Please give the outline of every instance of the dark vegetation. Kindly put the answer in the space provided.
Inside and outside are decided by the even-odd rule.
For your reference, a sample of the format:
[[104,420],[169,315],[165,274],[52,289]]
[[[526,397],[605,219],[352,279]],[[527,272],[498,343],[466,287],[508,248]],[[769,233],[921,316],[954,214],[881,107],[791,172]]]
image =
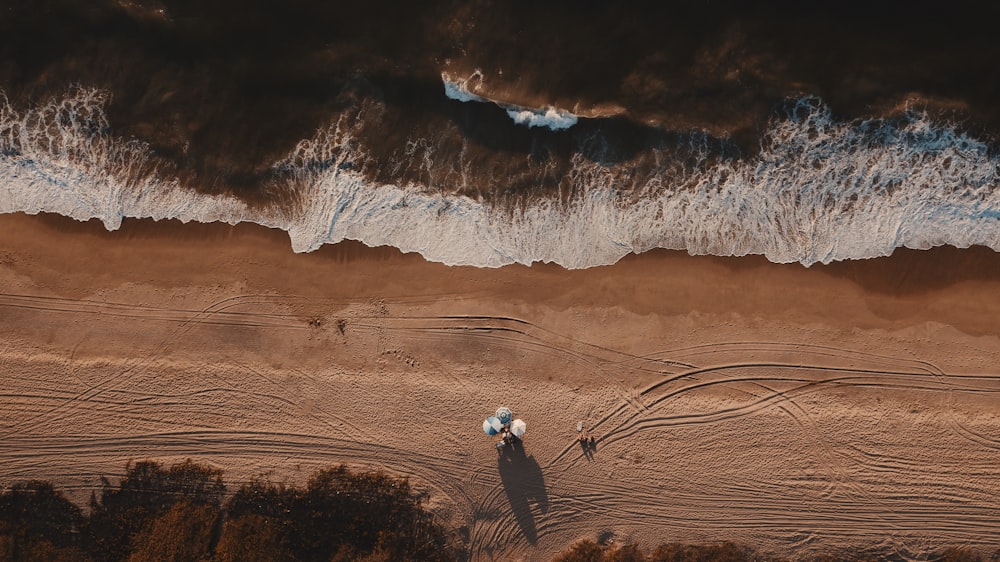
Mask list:
[[[762,555],[747,547],[728,542],[705,545],[690,545],[678,543],[662,544],[648,553],[632,543],[621,546],[581,539],[556,557],[552,562],[775,562],[783,562],[783,560]],[[887,551],[883,552],[846,552],[803,559],[807,562],[863,562],[912,560],[914,558]],[[931,562],[1000,562],[1000,550],[988,559],[968,549],[958,548],[948,548],[921,559]]]
[[[188,461],[168,467],[149,461],[127,464],[124,477],[115,486],[104,478],[101,492],[92,494],[87,514],[46,481],[31,481],[14,485],[0,492],[0,562],[15,561],[95,562],[100,561],[182,561],[255,562],[311,561],[338,562],[441,561],[465,558],[453,537],[422,507],[423,497],[412,490],[406,480],[375,472],[354,472],[342,466],[316,472],[302,488],[255,480],[228,494],[220,470]],[[747,547],[729,542],[704,545],[665,543],[647,552],[634,544],[619,545],[606,541],[580,540],[555,557],[553,562],[741,562],[776,561]],[[858,551],[815,557],[807,562],[910,560],[896,552]],[[1000,562],[1000,550],[989,558],[964,548],[947,548],[922,559],[937,562]]]
[[453,560],[456,556],[445,531],[422,506],[423,497],[413,492],[407,481],[377,472],[354,472],[342,467],[317,471],[302,488],[257,481],[241,486],[228,500],[221,471],[189,461],[166,468],[155,462],[130,463],[118,486],[105,480],[101,493],[92,495],[87,515],[46,482],[34,481],[15,485],[0,494],[0,560],[109,561],[211,560],[226,561],[320,561]]
[[554,559],[554,562],[749,562],[762,559],[751,550],[729,542],[713,545],[702,545],[698,546],[673,543],[661,545],[648,554],[644,553],[637,545],[631,544],[620,546],[606,545],[589,540],[584,540],[576,543]]

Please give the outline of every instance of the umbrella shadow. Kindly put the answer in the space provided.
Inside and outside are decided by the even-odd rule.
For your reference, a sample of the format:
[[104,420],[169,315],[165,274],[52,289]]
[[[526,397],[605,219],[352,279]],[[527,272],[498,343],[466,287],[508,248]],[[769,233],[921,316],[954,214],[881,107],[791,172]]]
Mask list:
[[498,458],[498,465],[501,479],[513,513],[523,534],[530,544],[534,545],[537,540],[537,529],[532,511],[533,503],[541,513],[548,513],[548,499],[541,467],[533,456],[527,455],[522,442],[516,442],[501,449]]

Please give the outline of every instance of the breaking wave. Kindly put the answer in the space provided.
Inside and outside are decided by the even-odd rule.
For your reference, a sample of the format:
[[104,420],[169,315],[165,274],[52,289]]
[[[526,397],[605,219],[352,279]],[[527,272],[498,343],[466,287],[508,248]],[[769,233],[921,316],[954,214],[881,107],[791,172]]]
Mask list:
[[473,198],[435,193],[430,186],[373,184],[353,168],[367,156],[352,134],[358,124],[347,116],[298,144],[286,158],[273,164],[274,182],[290,182],[300,199],[294,208],[255,208],[232,196],[199,194],[157,170],[155,157],[144,143],[112,137],[104,112],[108,96],[99,90],[81,89],[32,109],[18,112],[4,99],[0,105],[0,212],[54,212],[81,220],[98,218],[112,231],[127,217],[234,223],[246,221],[287,230],[295,252],[309,252],[324,244],[352,238],[371,246],[390,245],[442,263],[494,267],[511,263],[554,262],[573,269],[613,263],[627,254],[661,247],[722,256],[762,254],[774,262],[816,263],[890,255],[896,247],[923,249],[945,244],[963,247],[981,244],[1000,251],[1000,177],[997,158],[984,143],[915,111],[896,118],[837,121],[818,98],[794,99],[786,112],[768,125],[759,154],[742,159],[715,160],[698,132],[689,136],[694,158],[681,168],[666,165],[644,171],[574,157],[570,177],[577,195],[567,199],[537,199],[515,208],[502,208]]
[[574,114],[554,108],[551,107],[543,109],[507,109],[507,114],[515,123],[532,127],[546,127],[555,131],[568,129],[577,123],[578,119]]
[[569,129],[578,122],[578,117],[571,112],[553,107],[537,108],[532,108],[500,102],[472,93],[469,88],[469,81],[476,80],[482,83],[483,77],[482,72],[477,70],[470,77],[459,80],[454,80],[446,75],[442,75],[445,94],[448,98],[463,102],[492,103],[506,110],[507,115],[517,124],[529,127],[546,127],[554,131]]

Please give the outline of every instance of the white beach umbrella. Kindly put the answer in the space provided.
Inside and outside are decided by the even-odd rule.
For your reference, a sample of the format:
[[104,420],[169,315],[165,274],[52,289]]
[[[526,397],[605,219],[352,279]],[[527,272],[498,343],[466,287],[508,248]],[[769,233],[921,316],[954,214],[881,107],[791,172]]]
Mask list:
[[513,435],[520,438],[525,433],[526,429],[526,423],[521,419],[514,419],[511,424],[510,430]]
[[483,425],[483,430],[486,435],[492,436],[498,434],[502,428],[502,425],[500,421],[497,417],[491,416],[484,420]]
[[499,407],[496,412],[496,416],[500,421],[504,425],[510,423],[513,417],[512,411],[506,407]]

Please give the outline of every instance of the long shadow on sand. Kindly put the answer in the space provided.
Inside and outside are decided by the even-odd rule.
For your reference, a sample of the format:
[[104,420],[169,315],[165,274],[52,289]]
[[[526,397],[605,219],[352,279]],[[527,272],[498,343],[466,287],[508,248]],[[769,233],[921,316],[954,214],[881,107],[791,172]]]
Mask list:
[[518,442],[501,449],[498,455],[498,463],[501,479],[513,513],[522,532],[529,543],[535,544],[537,540],[537,530],[532,511],[532,504],[536,505],[541,514],[548,512],[548,499],[543,476],[540,466],[533,456],[526,455],[523,444]]

